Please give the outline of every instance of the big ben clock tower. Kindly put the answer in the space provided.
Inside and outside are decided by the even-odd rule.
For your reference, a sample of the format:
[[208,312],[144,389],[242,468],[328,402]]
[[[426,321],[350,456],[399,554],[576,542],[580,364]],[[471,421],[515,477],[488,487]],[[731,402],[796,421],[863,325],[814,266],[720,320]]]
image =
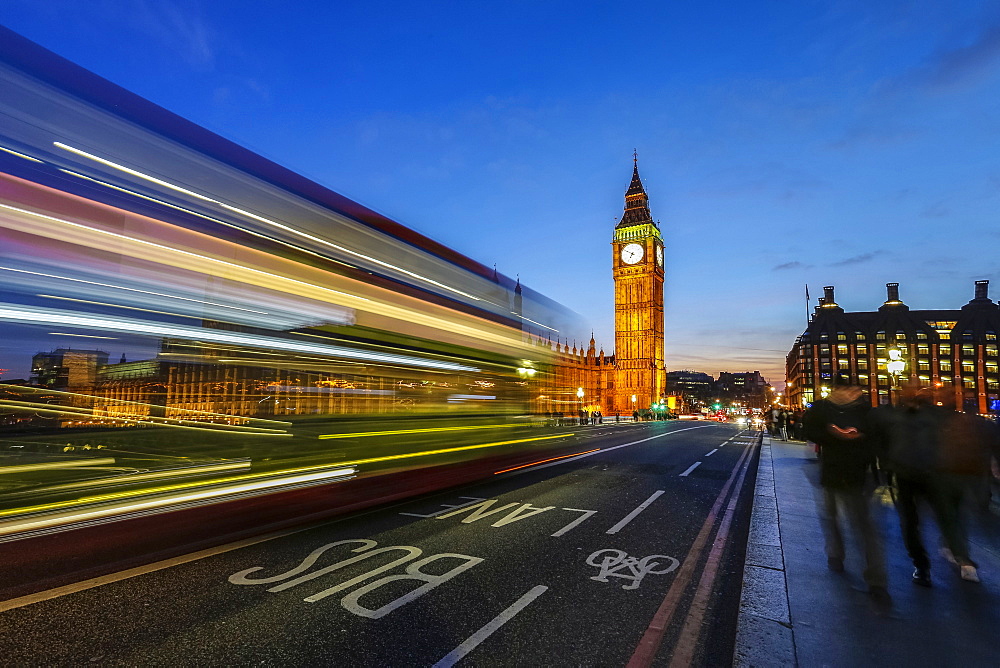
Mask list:
[[613,242],[613,274],[615,285],[615,372],[614,410],[625,413],[648,408],[665,394],[666,372],[664,366],[664,304],[663,297],[664,261],[662,236],[657,224],[652,220],[647,197],[638,173],[637,157],[634,153],[634,168],[631,182],[625,196],[625,208],[621,221],[615,226]]

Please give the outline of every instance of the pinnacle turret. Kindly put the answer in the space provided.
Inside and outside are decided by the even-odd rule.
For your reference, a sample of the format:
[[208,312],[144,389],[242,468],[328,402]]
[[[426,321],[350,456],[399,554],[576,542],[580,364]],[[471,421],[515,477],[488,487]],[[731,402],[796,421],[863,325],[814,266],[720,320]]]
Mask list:
[[645,224],[654,224],[649,208],[648,198],[639,175],[637,165],[637,153],[634,153],[634,166],[632,179],[625,195],[625,209],[621,220],[615,227],[619,228]]

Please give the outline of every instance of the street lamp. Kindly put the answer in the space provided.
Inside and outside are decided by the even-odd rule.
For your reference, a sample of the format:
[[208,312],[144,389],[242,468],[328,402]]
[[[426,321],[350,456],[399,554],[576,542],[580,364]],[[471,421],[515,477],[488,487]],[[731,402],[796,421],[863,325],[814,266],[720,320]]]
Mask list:
[[584,423],[583,399],[585,394],[583,387],[579,387],[576,393],[579,401],[580,407],[579,411],[580,423],[582,426]]
[[893,405],[893,398],[892,396],[893,388],[898,386],[899,375],[905,370],[906,363],[902,358],[902,352],[898,347],[894,346],[887,350],[889,359],[886,363],[886,369],[890,377],[889,400],[889,404]]

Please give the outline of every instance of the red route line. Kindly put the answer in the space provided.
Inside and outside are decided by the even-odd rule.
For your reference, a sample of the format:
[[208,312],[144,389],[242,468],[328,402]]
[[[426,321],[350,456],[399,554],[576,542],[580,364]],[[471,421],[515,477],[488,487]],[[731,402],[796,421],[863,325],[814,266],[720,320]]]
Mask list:
[[724,500],[753,446],[751,441],[745,448],[724,487],[723,487],[683,563],[677,572],[677,576],[647,628],[628,663],[626,668],[645,668],[652,665],[662,640],[664,634],[693,575]]
[[727,506],[725,514],[708,557],[691,604],[689,608],[688,616],[682,629],[670,663],[670,668],[681,668],[692,665],[701,629],[708,607],[708,603],[727,541],[732,521],[736,513],[736,508],[749,466],[745,465],[742,469],[734,491]]
[[527,464],[510,468],[495,472],[494,475],[540,464],[561,459],[599,451],[602,448],[596,448],[588,451],[570,454],[553,458],[542,460]]

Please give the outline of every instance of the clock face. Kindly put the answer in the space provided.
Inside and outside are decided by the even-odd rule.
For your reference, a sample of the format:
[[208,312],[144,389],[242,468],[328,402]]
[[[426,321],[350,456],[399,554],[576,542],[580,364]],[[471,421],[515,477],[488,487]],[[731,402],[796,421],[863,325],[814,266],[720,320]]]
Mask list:
[[631,265],[637,263],[643,258],[644,252],[643,248],[641,245],[634,243],[629,243],[622,248],[620,256],[623,263]]
[[663,247],[659,245],[656,245],[656,261],[658,266],[663,267]]

